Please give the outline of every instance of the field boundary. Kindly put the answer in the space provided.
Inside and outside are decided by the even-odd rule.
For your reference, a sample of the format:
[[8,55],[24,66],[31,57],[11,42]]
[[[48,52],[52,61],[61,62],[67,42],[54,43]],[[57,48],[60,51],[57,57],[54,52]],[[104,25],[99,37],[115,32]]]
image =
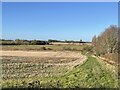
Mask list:
[[97,61],[103,65],[103,63],[106,68],[114,73],[116,73],[116,69],[119,69],[117,67],[112,64],[107,62],[103,59],[99,57],[97,57],[94,55],[91,56],[95,58],[96,58]]

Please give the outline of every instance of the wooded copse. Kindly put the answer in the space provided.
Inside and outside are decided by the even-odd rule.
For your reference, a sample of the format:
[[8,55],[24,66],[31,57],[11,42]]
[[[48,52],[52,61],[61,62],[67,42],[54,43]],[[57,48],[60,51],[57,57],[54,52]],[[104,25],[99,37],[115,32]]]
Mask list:
[[98,36],[94,36],[92,40],[92,44],[94,47],[94,52],[96,56],[102,56],[106,58],[107,59],[117,62],[117,60],[118,56],[117,56],[119,49],[119,44],[120,42],[118,40],[118,34],[119,28],[115,25],[111,25],[110,27],[106,28],[104,32],[103,32],[99,35]]

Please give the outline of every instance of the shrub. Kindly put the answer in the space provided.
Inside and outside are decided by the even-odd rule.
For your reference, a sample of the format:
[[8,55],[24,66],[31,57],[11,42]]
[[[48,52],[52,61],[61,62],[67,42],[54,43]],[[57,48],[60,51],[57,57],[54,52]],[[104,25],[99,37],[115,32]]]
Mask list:
[[82,51],[86,51],[89,52],[93,50],[93,46],[85,46]]
[[47,50],[52,50],[52,48],[47,48]]
[[96,56],[100,56],[101,54],[101,53],[97,51],[96,54]]
[[41,47],[41,50],[46,50],[46,47]]

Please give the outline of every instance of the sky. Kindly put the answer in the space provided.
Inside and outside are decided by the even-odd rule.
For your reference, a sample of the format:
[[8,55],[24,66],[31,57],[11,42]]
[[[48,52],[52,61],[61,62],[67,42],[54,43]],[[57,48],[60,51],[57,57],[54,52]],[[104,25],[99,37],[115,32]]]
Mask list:
[[91,41],[91,40],[94,35],[98,35],[105,30],[105,28],[109,27],[111,25],[117,25],[118,23],[118,3],[116,2],[104,2],[100,3],[96,2],[70,2],[5,2],[3,3],[2,4],[2,38],[7,39],[27,39],[46,40],[50,39],[65,40],[79,40],[81,39],[85,41]]

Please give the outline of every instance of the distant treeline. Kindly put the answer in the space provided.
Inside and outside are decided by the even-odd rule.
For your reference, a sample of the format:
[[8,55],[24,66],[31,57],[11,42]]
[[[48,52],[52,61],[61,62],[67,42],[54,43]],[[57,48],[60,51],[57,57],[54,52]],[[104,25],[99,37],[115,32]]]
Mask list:
[[9,40],[1,39],[0,41],[0,45],[48,45],[52,42],[56,42],[67,43],[89,43],[87,42],[83,42],[82,40],[78,41],[69,41],[67,40],[63,41],[50,39],[46,41],[40,40],[23,40],[19,39],[13,40]]
[[49,39],[48,42],[56,42],[69,43],[89,43],[91,42],[86,42],[82,40],[78,41],[70,40],[63,40],[65,41],[57,40]]
[[48,41],[34,40],[22,40],[18,39],[14,40],[7,40],[3,39],[1,40],[0,41],[0,45],[44,45],[49,44]]

